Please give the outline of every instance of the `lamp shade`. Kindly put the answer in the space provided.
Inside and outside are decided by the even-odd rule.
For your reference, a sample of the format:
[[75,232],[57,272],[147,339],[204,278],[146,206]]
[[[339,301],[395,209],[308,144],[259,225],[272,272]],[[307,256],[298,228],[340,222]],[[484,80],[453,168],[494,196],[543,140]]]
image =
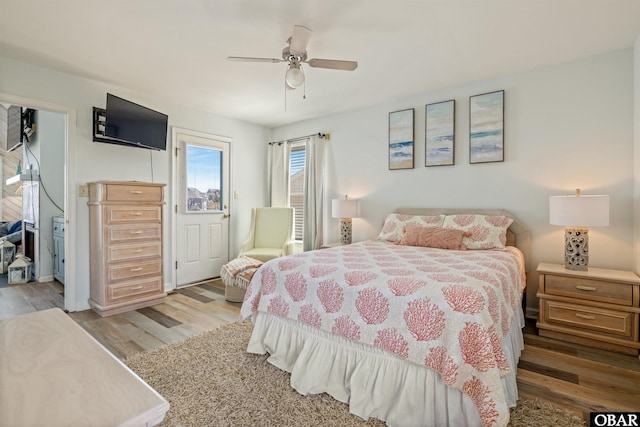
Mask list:
[[285,75],[285,80],[288,85],[292,88],[296,88],[301,86],[304,82],[305,78],[304,74],[299,66],[291,66],[287,71]]
[[332,199],[332,218],[352,218],[357,217],[357,200],[353,199],[343,199]]
[[555,225],[580,227],[601,226],[609,226],[609,196],[605,195],[575,195],[573,196],[551,196],[549,204],[549,217],[550,224]]

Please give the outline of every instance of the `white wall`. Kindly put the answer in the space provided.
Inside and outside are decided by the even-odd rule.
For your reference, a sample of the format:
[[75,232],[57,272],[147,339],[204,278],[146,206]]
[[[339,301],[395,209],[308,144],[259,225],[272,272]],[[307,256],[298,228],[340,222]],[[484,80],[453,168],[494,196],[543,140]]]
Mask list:
[[637,36],[634,47],[634,73],[633,71],[634,87],[633,91],[634,95],[633,122],[634,124],[634,210],[634,265],[636,274],[640,274],[640,35]]
[[[109,92],[167,114],[169,118],[169,125],[233,138],[232,153],[231,189],[239,192],[241,198],[231,201],[230,256],[236,255],[250,223],[250,208],[254,206],[264,206],[266,202],[266,143],[269,133],[264,127],[215,115],[163,100],[150,95],[144,95],[28,64],[0,56],[0,93],[38,100],[75,109],[75,132],[69,132],[75,157],[73,167],[74,176],[69,177],[74,186],[98,180],[129,180],[152,181],[150,151],[140,149],[92,142],[92,106],[105,108],[106,93]],[[77,309],[88,309],[89,285],[89,261],[88,210],[86,198],[77,198],[75,212],[67,213],[67,218],[75,222],[77,233],[76,237],[77,259],[68,261],[66,269],[74,269],[77,283],[76,300]],[[171,202],[171,148],[163,152],[152,152],[153,166],[153,182],[168,183],[166,201]],[[165,207],[165,283],[171,284],[173,276],[170,247],[173,243],[170,238],[171,210]]]
[[[590,229],[590,266],[596,267],[632,269],[633,223],[633,49],[620,51],[511,75],[471,83],[399,99],[393,102],[343,114],[328,116],[273,129],[272,138],[278,140],[318,132],[327,132],[332,135],[328,147],[328,187],[325,214],[325,242],[338,240],[338,220],[330,218],[330,199],[347,195],[361,200],[361,217],[353,220],[354,241],[377,237],[385,214],[397,207],[491,207],[508,209],[530,228],[532,240],[532,255],[527,291],[527,304],[530,316],[537,308],[537,275],[534,267],[540,262],[563,263],[563,229],[548,224],[548,198],[552,195],[573,194],[576,188],[581,188],[584,194],[609,194],[611,202],[610,226]],[[505,162],[471,165],[468,161],[468,96],[505,89]],[[424,104],[450,99],[456,100],[455,166],[424,167]],[[388,112],[415,107],[415,169],[388,171]]]

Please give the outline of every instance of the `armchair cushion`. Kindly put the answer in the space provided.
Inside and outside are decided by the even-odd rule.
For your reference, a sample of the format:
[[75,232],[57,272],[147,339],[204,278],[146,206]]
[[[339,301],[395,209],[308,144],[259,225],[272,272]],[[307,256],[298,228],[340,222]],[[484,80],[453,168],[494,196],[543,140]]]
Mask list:
[[241,254],[243,255],[260,261],[265,262],[271,259],[280,257],[284,255],[282,248],[253,248]]
[[293,220],[294,212],[293,208],[256,208],[252,209],[251,228],[248,236],[241,248],[239,255],[244,255],[264,262],[281,256],[288,255],[293,247]]

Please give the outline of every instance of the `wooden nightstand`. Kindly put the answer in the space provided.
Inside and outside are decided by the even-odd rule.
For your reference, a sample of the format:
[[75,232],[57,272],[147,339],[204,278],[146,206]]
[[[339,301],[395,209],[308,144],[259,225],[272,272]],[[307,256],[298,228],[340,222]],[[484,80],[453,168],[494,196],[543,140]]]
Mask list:
[[637,355],[640,348],[639,324],[640,312],[640,278],[634,272],[593,268],[586,271],[577,271],[565,269],[563,265],[540,263],[537,269],[539,276],[539,286],[537,296],[539,300],[539,315],[537,324],[539,335],[624,353]]

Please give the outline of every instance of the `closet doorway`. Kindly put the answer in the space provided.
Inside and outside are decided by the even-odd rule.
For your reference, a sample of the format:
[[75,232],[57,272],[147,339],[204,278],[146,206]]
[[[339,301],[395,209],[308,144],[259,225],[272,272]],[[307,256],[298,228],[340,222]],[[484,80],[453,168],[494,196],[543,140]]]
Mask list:
[[[23,146],[11,151],[21,151],[20,166],[9,162],[9,166],[5,165],[4,174],[14,174],[9,182],[3,177],[3,198],[20,195],[22,208],[19,214],[23,232],[20,244],[21,252],[28,250],[34,261],[34,279],[42,281],[52,281],[54,277],[54,252],[62,250],[61,257],[65,260],[75,260],[75,225],[73,220],[75,216],[75,191],[73,187],[73,165],[71,161],[73,155],[69,141],[74,139],[76,131],[75,110],[70,107],[4,93],[0,93],[0,105],[7,109],[11,106],[19,106],[24,112],[28,109],[35,111],[35,129],[28,142],[24,139]],[[65,267],[74,263],[65,262],[62,274],[64,285],[64,308],[69,311],[76,311],[76,292],[75,269]],[[58,241],[61,237],[67,243],[62,247],[54,243],[54,217],[65,226],[57,233]],[[6,209],[14,209],[13,216],[18,215],[18,204],[14,198],[14,206]],[[5,144],[1,152],[5,157],[7,140],[3,137],[0,141]],[[25,209],[25,197],[28,202]],[[26,236],[28,242],[24,242]]]

